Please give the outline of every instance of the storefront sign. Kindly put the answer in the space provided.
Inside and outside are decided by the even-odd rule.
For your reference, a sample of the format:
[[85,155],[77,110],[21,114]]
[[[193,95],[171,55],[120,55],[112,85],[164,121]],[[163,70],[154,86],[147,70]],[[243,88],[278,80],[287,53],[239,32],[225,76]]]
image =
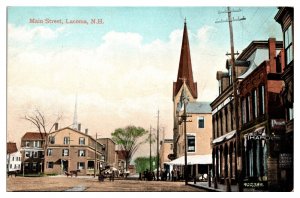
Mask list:
[[260,188],[265,188],[266,186],[267,185],[263,182],[244,182],[243,185],[244,188],[257,188],[255,189]]
[[285,120],[283,119],[272,119],[271,122],[271,128],[274,129],[284,129],[285,127]]
[[285,169],[286,168],[291,168],[292,166],[293,161],[292,156],[292,154],[288,153],[282,153],[280,154],[279,155],[279,168]]

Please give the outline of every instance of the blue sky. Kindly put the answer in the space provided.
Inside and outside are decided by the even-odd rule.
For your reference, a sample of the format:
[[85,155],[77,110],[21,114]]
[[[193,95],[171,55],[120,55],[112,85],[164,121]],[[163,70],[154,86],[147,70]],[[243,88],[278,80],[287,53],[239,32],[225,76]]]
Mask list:
[[[26,26],[30,29],[38,25],[28,23],[30,18],[43,19],[47,18],[54,19],[85,19],[89,21],[92,18],[102,18],[105,24],[99,26],[91,25],[87,26],[77,25],[66,26],[68,34],[63,34],[57,38],[56,42],[46,46],[55,47],[55,44],[63,44],[70,47],[93,47],[98,45],[102,42],[101,37],[108,32],[113,30],[119,32],[135,32],[140,34],[143,38],[143,43],[148,43],[158,39],[165,42],[169,39],[169,34],[176,29],[182,29],[184,18],[187,18],[188,27],[190,32],[195,32],[199,28],[205,25],[215,27],[216,31],[210,36],[210,42],[214,42],[220,45],[229,45],[229,40],[224,38],[229,38],[228,23],[215,23],[216,20],[224,19],[228,18],[226,14],[218,14],[218,11],[226,10],[226,7],[8,7],[8,22],[17,26]],[[280,28],[273,18],[277,11],[277,7],[239,7],[243,11],[233,13],[233,17],[243,16],[247,17],[245,21],[234,22],[234,34],[237,48],[242,48],[254,39],[266,39],[270,36],[275,36],[281,40]],[[44,25],[48,28],[55,29],[63,25]]]

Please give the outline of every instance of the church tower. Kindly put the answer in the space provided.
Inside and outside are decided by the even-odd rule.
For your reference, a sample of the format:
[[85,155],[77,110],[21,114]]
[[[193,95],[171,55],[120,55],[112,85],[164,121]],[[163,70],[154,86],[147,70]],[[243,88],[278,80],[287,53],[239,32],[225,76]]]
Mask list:
[[173,83],[173,114],[174,118],[173,139],[173,144],[174,148],[173,152],[177,158],[177,143],[179,136],[178,131],[178,122],[177,107],[180,101],[181,93],[183,93],[183,88],[184,86],[185,94],[189,97],[189,101],[192,102],[196,101],[196,100],[198,96],[197,89],[197,84],[193,79],[193,75],[191,59],[189,43],[187,27],[186,23],[185,19],[184,26],[182,42],[180,58],[179,66],[178,70],[177,81]]

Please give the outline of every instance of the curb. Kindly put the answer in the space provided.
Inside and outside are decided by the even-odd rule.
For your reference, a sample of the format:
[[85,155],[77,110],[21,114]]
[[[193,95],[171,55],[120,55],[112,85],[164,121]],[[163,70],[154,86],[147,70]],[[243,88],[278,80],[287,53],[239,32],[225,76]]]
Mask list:
[[200,189],[204,189],[210,192],[224,192],[219,189],[217,189],[209,187],[199,185],[188,183],[189,186],[195,187]]

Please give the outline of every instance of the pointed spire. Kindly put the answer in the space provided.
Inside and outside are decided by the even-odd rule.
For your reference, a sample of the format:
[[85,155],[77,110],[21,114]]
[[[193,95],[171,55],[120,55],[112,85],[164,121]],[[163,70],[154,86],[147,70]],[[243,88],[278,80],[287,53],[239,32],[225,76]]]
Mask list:
[[173,98],[177,95],[183,84],[183,80],[181,79],[186,79],[186,84],[190,92],[194,99],[198,98],[197,97],[197,83],[194,82],[193,77],[192,65],[191,60],[190,49],[189,44],[187,27],[186,23],[186,19],[185,17],[184,26],[183,36],[182,43],[181,52],[179,65],[177,79],[173,86]]
[[78,130],[78,126],[77,113],[77,92],[76,94],[75,103],[75,107],[73,121],[73,127],[72,128],[76,130]]

